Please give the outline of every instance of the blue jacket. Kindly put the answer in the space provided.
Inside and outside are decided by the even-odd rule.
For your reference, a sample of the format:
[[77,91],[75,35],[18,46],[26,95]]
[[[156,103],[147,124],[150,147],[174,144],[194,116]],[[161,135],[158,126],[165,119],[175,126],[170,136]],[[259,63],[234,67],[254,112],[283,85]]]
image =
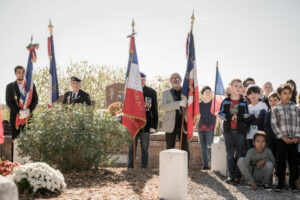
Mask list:
[[[240,100],[238,104],[237,121],[237,129],[238,133],[246,134],[248,125],[248,120],[249,116],[248,105],[247,101],[241,96]],[[230,96],[226,98],[222,102],[220,110],[218,114],[221,119],[224,120],[223,127],[223,128],[225,132],[230,130],[231,128],[231,121],[233,114],[230,113],[230,109],[231,103]]]

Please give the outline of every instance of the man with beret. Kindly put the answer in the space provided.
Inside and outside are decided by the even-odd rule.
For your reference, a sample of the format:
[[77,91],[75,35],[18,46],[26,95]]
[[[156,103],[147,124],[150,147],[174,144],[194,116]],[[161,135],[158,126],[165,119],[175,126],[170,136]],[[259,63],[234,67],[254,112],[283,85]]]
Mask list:
[[72,89],[72,91],[69,91],[65,93],[64,97],[63,104],[72,104],[70,105],[79,104],[85,104],[90,106],[91,104],[90,95],[84,91],[80,89],[81,85],[81,79],[75,76],[72,76],[71,79],[70,85]]
[[[151,133],[155,133],[157,128],[158,122],[158,111],[157,98],[157,94],[155,90],[145,85],[146,80],[146,76],[144,73],[140,73],[141,77],[141,83],[142,85],[144,98],[146,115],[146,124],[135,137],[135,144],[137,148],[138,139],[140,139],[141,149],[142,168],[147,168],[148,164],[148,151],[150,136]],[[134,167],[133,162],[133,143],[131,143],[129,147],[128,160],[128,168],[132,168]],[[135,150],[136,152],[136,147]]]

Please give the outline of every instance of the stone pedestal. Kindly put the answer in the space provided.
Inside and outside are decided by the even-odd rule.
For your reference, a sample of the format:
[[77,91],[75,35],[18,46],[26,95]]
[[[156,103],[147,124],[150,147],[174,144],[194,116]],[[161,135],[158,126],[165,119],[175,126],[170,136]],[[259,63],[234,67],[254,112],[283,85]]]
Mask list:
[[187,183],[188,179],[187,180],[188,174],[188,156],[186,151],[175,149],[171,149],[160,152],[159,159],[160,162],[159,165],[160,191],[160,198],[164,199],[173,200],[187,200],[187,193],[188,187]]
[[0,200],[17,200],[19,199],[17,186],[16,186],[14,182],[10,181],[9,179],[4,177],[0,177]]
[[224,142],[219,142],[221,143],[216,143],[211,145],[211,167],[212,171],[216,171],[221,173],[223,176],[227,176],[227,156],[225,144]]
[[10,160],[11,162],[11,151],[12,139],[10,135],[5,135],[4,138],[4,143],[0,145],[0,155],[2,160]]

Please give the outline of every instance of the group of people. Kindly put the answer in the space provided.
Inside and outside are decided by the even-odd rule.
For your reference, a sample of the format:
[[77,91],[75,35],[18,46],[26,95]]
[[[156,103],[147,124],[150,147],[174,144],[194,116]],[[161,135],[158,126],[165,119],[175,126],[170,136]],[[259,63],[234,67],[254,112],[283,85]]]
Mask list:
[[[298,98],[298,106],[296,101],[297,97],[296,83],[292,79],[279,86],[274,92],[271,82],[266,82],[262,88],[256,85],[253,78],[247,78],[244,82],[239,79],[233,79],[226,91],[226,96],[222,103],[217,118],[211,111],[212,104],[211,97],[211,88],[207,85],[201,90],[202,100],[199,104],[200,112],[200,118],[197,124],[204,169],[208,169],[211,158],[211,152],[210,147],[219,124],[224,135],[227,157],[227,164],[229,176],[226,182],[235,185],[239,184],[242,176],[251,184],[252,188],[256,190],[258,184],[262,184],[267,189],[271,189],[273,177],[278,177],[278,183],[275,190],[279,192],[285,188],[286,162],[289,167],[289,185],[292,191],[297,192],[295,182],[298,177],[298,167],[297,158],[300,133],[300,113],[299,104],[300,94]],[[181,99],[181,87],[182,79],[179,73],[172,73],[169,80],[171,88],[162,93],[161,109],[165,112],[162,121],[162,129],[165,133],[167,149],[175,148],[176,140],[181,138],[181,126],[183,126],[182,144],[181,148],[189,153],[189,145],[186,132],[186,120],[182,124],[183,112],[187,105],[186,100]],[[145,103],[146,119],[146,124],[135,137],[136,142],[129,145],[128,160],[128,168],[134,168],[134,144],[137,145],[140,138],[142,168],[148,168],[148,151],[151,133],[156,133],[158,124],[158,110],[157,93],[153,88],[146,86],[146,75],[141,72],[141,81]],[[12,129],[12,138],[16,139],[23,127],[16,127],[16,117],[27,118],[31,116],[38,103],[38,96],[34,84],[31,103],[25,110],[20,107],[20,100],[25,98],[24,78],[25,68],[18,65],[15,69],[16,81],[7,85],[6,92],[6,103],[10,110],[10,122]],[[63,103],[68,104],[82,103],[87,105],[91,105],[90,95],[79,88],[81,80],[77,77],[73,76],[70,81],[71,91],[65,92]]]
[[[20,126],[16,126],[16,120],[18,115],[20,119],[30,118],[38,103],[38,96],[35,85],[33,84],[32,96],[29,104],[23,107],[20,103],[20,98],[21,101],[26,99],[26,88],[24,82],[25,73],[25,69],[23,66],[17,65],[14,70],[16,78],[16,81],[8,84],[6,88],[6,94],[5,98],[6,100],[6,104],[10,111],[10,121],[12,137],[13,140],[18,137],[20,133],[24,128],[26,124],[21,124]],[[80,103],[88,105],[91,105],[90,95],[84,91],[80,89],[81,85],[81,81],[77,76],[72,76],[70,81],[70,85],[72,90],[65,93],[64,97],[63,104],[75,104]]]
[[257,185],[261,184],[266,189],[272,189],[273,178],[278,181],[275,191],[280,192],[285,188],[286,172],[286,163],[288,163],[289,169],[289,187],[294,192],[298,192],[295,181],[298,179],[298,144],[300,140],[300,117],[299,100],[300,96],[298,96],[298,106],[296,101],[297,95],[296,85],[293,80],[289,80],[284,84],[280,85],[275,92],[271,83],[267,82],[262,86],[263,95],[259,86],[255,85],[254,79],[249,78],[242,82],[239,78],[231,81],[227,96],[223,101],[219,113],[219,117],[223,123],[223,133],[226,148],[229,176],[226,182],[232,184],[239,185],[242,175],[251,185],[253,190],[257,190]]

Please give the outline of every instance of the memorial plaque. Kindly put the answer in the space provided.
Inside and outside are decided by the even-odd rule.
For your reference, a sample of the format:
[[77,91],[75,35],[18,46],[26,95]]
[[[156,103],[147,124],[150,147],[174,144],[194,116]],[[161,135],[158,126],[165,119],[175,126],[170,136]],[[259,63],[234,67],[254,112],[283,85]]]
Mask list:
[[111,104],[115,102],[122,102],[122,98],[124,89],[124,84],[122,83],[115,83],[117,84],[113,84],[106,87],[106,105],[107,107]]

